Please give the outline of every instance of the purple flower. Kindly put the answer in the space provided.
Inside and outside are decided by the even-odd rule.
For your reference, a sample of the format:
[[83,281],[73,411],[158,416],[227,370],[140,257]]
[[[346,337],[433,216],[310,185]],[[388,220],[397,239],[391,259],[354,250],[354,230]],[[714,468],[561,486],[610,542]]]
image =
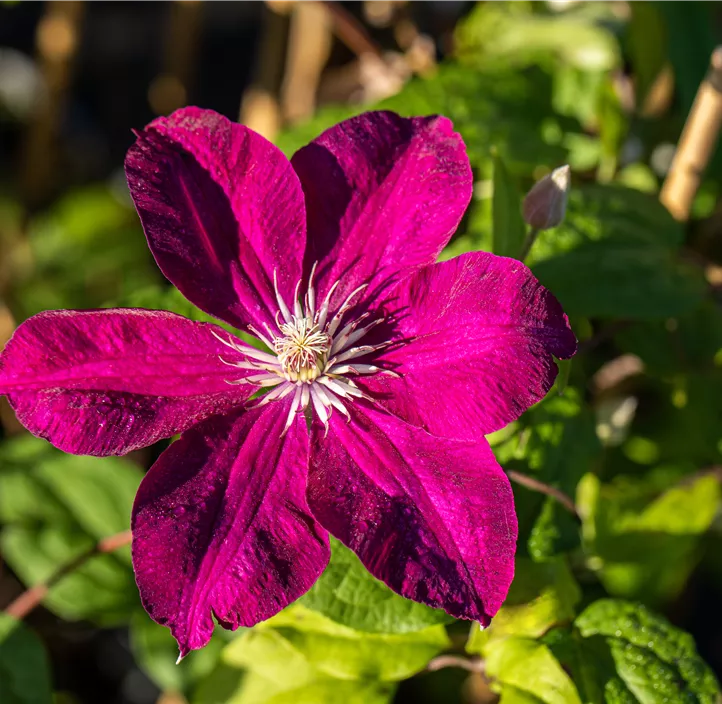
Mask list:
[[403,596],[486,625],[500,607],[512,579],[517,527],[510,485],[483,436],[511,422],[549,391],[557,372],[553,357],[572,357],[577,345],[560,305],[521,262],[476,251],[442,263],[434,263],[462,217],[472,194],[472,175],[462,140],[445,117],[404,119],[390,112],[369,113],[334,126],[289,160],[261,136],[210,111],[187,108],[149,124],[125,159],[128,182],[153,255],[164,274],[194,305],[263,341],[269,351],[262,352],[217,326],[194,322],[168,312],[131,309],[45,312],[22,323],[0,358],[0,385],[25,427],[68,453],[119,455],[181,433],[150,469],[138,491],[132,517],[134,567],[143,604],[152,618],[170,628],[184,654],[209,642],[215,617],[225,627],[249,626],[268,618],[309,590],[329,560],[328,532],[352,549],[371,573]]

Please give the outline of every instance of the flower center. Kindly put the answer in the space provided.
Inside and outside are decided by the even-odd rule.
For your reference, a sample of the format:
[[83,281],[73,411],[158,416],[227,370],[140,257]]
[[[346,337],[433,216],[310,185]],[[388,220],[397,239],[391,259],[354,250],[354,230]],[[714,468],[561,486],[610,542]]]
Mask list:
[[293,314],[290,322],[281,324],[278,328],[284,337],[278,337],[273,340],[273,347],[277,355],[282,368],[291,381],[311,382],[316,379],[323,370],[327,353],[331,345],[331,338],[311,319],[306,317],[298,318]]
[[369,331],[384,321],[383,316],[364,324],[370,314],[364,313],[351,320],[347,320],[353,301],[366,286],[361,286],[351,293],[332,316],[329,310],[330,302],[338,282],[330,290],[321,306],[317,308],[313,280],[316,264],[309,278],[308,290],[302,301],[299,296],[301,281],[296,286],[292,309],[288,307],[279,292],[275,272],[274,285],[278,306],[275,331],[265,324],[265,333],[249,325],[249,331],[266,345],[271,352],[261,351],[249,346],[241,346],[229,336],[227,340],[217,336],[220,341],[245,357],[243,361],[229,362],[221,358],[229,366],[253,372],[240,379],[227,381],[232,384],[252,384],[271,389],[258,400],[259,406],[292,395],[292,401],[284,432],[289,428],[297,412],[312,407],[327,429],[329,419],[334,409],[350,418],[346,405],[357,398],[368,398],[350,377],[380,373],[395,375],[393,371],[375,366],[364,358],[387,346],[389,342],[373,345],[359,343]]

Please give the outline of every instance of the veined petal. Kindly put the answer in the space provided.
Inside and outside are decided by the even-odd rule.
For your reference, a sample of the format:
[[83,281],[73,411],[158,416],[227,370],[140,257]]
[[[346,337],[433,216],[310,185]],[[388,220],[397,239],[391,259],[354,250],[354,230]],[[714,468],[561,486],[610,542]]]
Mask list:
[[396,321],[394,335],[399,342],[373,360],[376,366],[393,369],[399,376],[379,375],[357,379],[359,386],[393,413],[435,435],[468,439],[493,432],[519,417],[526,410],[544,397],[554,383],[557,373],[554,357],[566,360],[576,352],[576,340],[560,305],[554,296],[540,284],[526,266],[519,261],[482,252],[474,252],[418,270],[390,292],[387,307]]
[[307,265],[318,260],[317,278],[320,301],[336,281],[341,282],[334,294],[335,306],[360,284],[371,283],[358,299],[371,298],[377,288],[392,277],[400,277],[420,266],[433,263],[457,227],[470,200],[472,191],[472,174],[463,141],[447,118],[435,116],[407,119],[390,112],[369,112],[332,127],[294,155],[291,162],[301,181],[305,195],[308,220]]
[[277,271],[279,291],[289,301],[301,273],[305,242],[305,214],[303,196],[299,180],[286,158],[275,146],[253,131],[210,110],[188,107],[156,120],[139,133],[126,158],[125,166],[130,190],[155,259],[166,277],[192,302],[205,311],[240,328],[271,323],[277,309],[272,278]]
[[285,436],[281,435],[290,403],[278,401],[256,409],[213,418],[195,426],[167,449],[149,471],[140,486],[133,509],[133,563],[143,605],[154,620],[169,627],[178,642],[182,656],[208,643],[214,626],[212,613],[224,628],[249,627],[274,615],[309,589],[329,562],[328,536],[310,515],[304,494],[307,474],[308,442],[304,416],[297,416]]
[[54,311],[38,314],[20,325],[0,356],[0,394],[6,394],[20,421],[34,434],[47,439],[58,448],[74,454],[107,455],[123,454],[183,431],[204,418],[243,403],[256,389],[247,385],[230,385],[226,381],[247,377],[252,371],[231,368],[220,360],[243,359],[239,353],[223,345],[215,335],[228,337],[228,333],[218,326],[195,322],[169,312],[134,309],[111,309],[91,311]]
[[513,577],[517,525],[509,481],[482,436],[475,443],[436,438],[384,412],[358,404],[350,407],[350,423],[336,413],[330,419],[328,436],[323,440],[324,429],[317,421],[313,429],[308,491],[309,506],[321,525],[355,552],[371,573],[401,595],[430,606],[442,608],[455,617],[479,621],[486,626],[501,606]]

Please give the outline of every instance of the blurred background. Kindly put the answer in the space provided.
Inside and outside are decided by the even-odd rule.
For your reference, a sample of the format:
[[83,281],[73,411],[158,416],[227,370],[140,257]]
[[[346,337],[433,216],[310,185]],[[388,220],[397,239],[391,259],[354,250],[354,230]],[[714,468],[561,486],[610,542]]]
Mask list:
[[[722,278],[722,159],[717,149],[689,207],[672,218],[657,201],[685,121],[722,35],[722,4],[690,2],[215,2],[1,2],[0,7],[0,347],[24,319],[44,309],[137,305],[201,316],[168,287],[152,262],[128,194],[121,165],[136,128],[183,105],[196,104],[240,121],[274,141],[289,155],[334,122],[378,105],[406,114],[443,113],[451,118],[467,143],[476,181],[473,205],[444,257],[472,249],[493,249],[501,182],[516,199],[551,168],[570,162],[574,181],[566,226],[539,239],[528,261],[568,310],[584,351],[573,364],[563,404],[533,412],[494,445],[502,462],[538,475],[576,498],[582,531],[538,494],[516,487],[521,522],[520,556],[536,563],[564,553],[589,599],[605,594],[643,600],[692,634],[703,657],[722,676],[722,528],[719,515],[719,481],[722,462],[722,324],[719,307]],[[216,670],[224,636],[176,669],[173,643],[140,610],[126,552],[96,558],[60,583],[26,620],[49,654],[56,703],[69,704],[136,704],[231,701],[203,688],[211,673],[217,684],[234,675]],[[120,459],[68,458],[24,433],[3,397],[0,410],[0,608],[98,539],[128,529],[128,510],[140,477],[163,445]],[[481,676],[448,668],[401,683],[395,702],[490,702],[495,700]],[[674,487],[695,484],[697,494],[669,495]]]

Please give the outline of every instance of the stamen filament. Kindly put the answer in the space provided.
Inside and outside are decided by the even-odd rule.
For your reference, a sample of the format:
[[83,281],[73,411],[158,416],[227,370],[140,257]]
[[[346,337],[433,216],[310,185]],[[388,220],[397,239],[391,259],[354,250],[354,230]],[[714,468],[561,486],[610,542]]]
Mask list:
[[279,308],[279,310],[285,321],[287,323],[291,322],[291,317],[290,312],[288,308],[282,298],[279,291],[277,281],[277,275],[275,269],[274,271],[273,279],[274,283],[274,287],[276,298]]
[[296,387],[296,389],[287,418],[286,423],[280,437],[284,437],[286,433],[290,427],[294,419],[296,411],[297,411],[301,397],[301,387]]
[[322,422],[327,434],[334,409],[351,420],[348,404],[357,399],[373,400],[359,388],[351,377],[386,373],[398,376],[393,372],[366,361],[360,364],[351,361],[371,354],[388,346],[390,342],[362,345],[358,344],[367,333],[385,320],[383,316],[364,325],[371,313],[365,311],[350,321],[346,318],[360,292],[367,288],[367,283],[351,291],[329,320],[331,301],[339,285],[338,281],[331,286],[318,310],[314,280],[318,264],[314,263],[309,274],[306,292],[302,295],[303,276],[296,284],[291,307],[286,304],[279,291],[277,271],[273,272],[273,283],[278,309],[274,317],[277,331],[265,321],[260,328],[250,324],[247,329],[271,351],[258,350],[229,335],[225,338],[211,329],[216,339],[241,357],[236,361],[219,356],[223,364],[249,374],[241,378],[226,380],[231,385],[247,384],[270,390],[255,401],[256,408],[292,396],[282,435],[286,434],[299,410],[311,410]]
[[323,329],[325,326],[331,298],[335,290],[339,284],[339,281],[336,281],[331,288],[328,293],[322,305],[317,322],[319,328]]

